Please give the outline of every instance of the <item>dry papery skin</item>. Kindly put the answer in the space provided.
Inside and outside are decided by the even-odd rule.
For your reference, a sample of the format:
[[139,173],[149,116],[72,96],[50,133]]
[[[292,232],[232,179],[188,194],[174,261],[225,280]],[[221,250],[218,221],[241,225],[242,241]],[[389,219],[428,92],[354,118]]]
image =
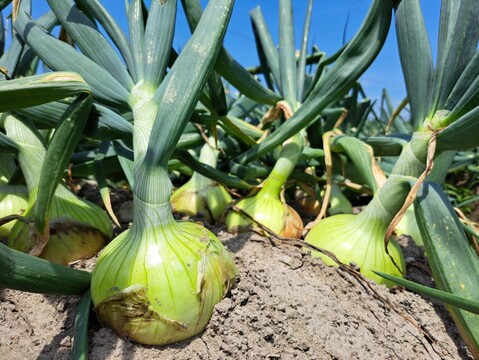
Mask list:
[[[372,284],[373,291],[355,277],[339,269],[327,267],[299,249],[282,243],[274,245],[270,240],[253,233],[227,234],[222,227],[211,229],[234,255],[239,271],[237,283],[229,295],[216,306],[212,319],[204,332],[189,340],[165,347],[143,346],[117,336],[107,328],[103,328],[92,316],[90,324],[89,360],[126,359],[175,359],[384,359],[472,359],[461,340],[451,319],[442,305],[401,289],[392,290]],[[68,359],[72,341],[73,327],[78,297],[61,297],[30,294],[4,289],[0,291],[0,358],[12,360],[47,359]],[[407,238],[402,238],[401,242],[409,264],[408,278],[431,286],[432,281],[422,252]],[[95,260],[87,260],[75,265],[80,268],[92,269]]]

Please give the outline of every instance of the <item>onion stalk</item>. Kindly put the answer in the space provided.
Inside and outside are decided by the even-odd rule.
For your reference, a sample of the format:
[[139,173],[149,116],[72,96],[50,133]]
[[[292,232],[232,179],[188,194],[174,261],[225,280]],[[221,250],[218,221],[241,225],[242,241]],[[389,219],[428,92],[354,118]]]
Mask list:
[[[200,214],[211,224],[215,222],[219,221],[225,210],[232,200],[231,196],[223,185],[202,175],[195,171],[191,178],[184,184],[173,192],[171,199],[173,211],[193,216]],[[201,149],[199,161],[210,166],[216,168],[217,162],[218,150],[212,148],[209,144],[205,144]]]

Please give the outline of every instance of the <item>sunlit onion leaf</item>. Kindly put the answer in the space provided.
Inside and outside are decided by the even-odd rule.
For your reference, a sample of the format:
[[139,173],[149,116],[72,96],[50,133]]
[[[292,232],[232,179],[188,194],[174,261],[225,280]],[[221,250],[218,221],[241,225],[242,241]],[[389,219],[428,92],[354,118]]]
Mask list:
[[298,62],[297,69],[297,87],[298,91],[297,96],[297,100],[301,102],[304,100],[305,89],[309,88],[308,81],[306,71],[306,67],[307,51],[309,35],[311,20],[313,5],[313,0],[308,0],[308,6],[306,16],[304,23],[301,45]]
[[128,5],[128,12],[127,10],[128,17],[128,21],[130,41],[130,50],[132,54],[134,61],[134,68],[137,75],[138,79],[144,79],[144,55],[143,50],[145,33],[144,35],[144,22],[145,20],[143,16],[142,1],[140,0],[132,0]]
[[123,109],[127,107],[129,92],[109,73],[99,65],[95,63],[84,55],[78,52],[68,44],[56,39],[47,33],[34,21],[28,19],[27,15],[20,13],[14,24],[15,29],[38,56],[51,68],[58,71],[65,70],[74,71],[80,74],[91,87],[94,95],[100,102],[110,106]]
[[193,170],[199,173],[204,176],[214,180],[220,183],[233,188],[244,189],[251,189],[254,187],[240,178],[234,176],[228,175],[223,172],[216,169],[195,159],[188,151],[180,149],[176,149],[174,153],[174,157],[178,159],[183,163]]
[[429,109],[431,113],[438,109],[442,109],[447,98],[468,64],[476,52],[479,38],[479,26],[477,26],[477,20],[479,17],[479,8],[476,0],[464,0],[459,2],[452,0],[444,0],[442,2],[440,23],[438,55],[433,89],[433,98]]
[[20,252],[9,248],[0,242],[0,287],[36,293],[63,295],[81,295],[90,287],[91,281],[91,275],[89,272],[78,270],[52,263],[43,259]]
[[88,360],[89,326],[89,321],[92,304],[90,289],[89,288],[81,298],[78,304],[76,311],[74,330],[74,340],[72,345],[71,354],[71,358],[77,360]]
[[[234,1],[225,1],[225,8],[221,7],[212,8],[210,12],[205,12],[195,31],[155,94],[154,99],[158,101],[160,110],[155,120],[148,145],[148,150],[145,160],[147,164],[166,164],[172,153],[180,137],[183,130],[192,114],[202,87],[212,72],[226,29],[230,15],[230,10]],[[162,142],[156,141],[161,136]]]
[[83,92],[90,92],[90,88],[77,73],[66,72],[54,72],[0,82],[0,112],[15,110],[29,107],[77,95]]
[[283,97],[294,110],[297,106],[296,102],[297,90],[297,68],[295,52],[294,30],[293,17],[293,7],[292,0],[279,0],[280,11],[279,18],[281,24],[279,34],[279,65],[281,81],[281,90]]
[[177,1],[153,1],[151,4],[144,36],[144,51],[145,55],[144,74],[145,81],[155,88],[159,85],[166,73],[166,68],[170,59],[170,55],[175,27]]
[[474,109],[470,111],[439,132],[437,136],[437,151],[440,152],[450,150],[458,151],[463,150],[468,150],[473,148],[479,146],[479,128],[477,120],[479,115],[479,104]]
[[134,63],[127,37],[126,36],[121,28],[115,20],[111,16],[101,3],[100,1],[96,0],[74,0],[80,8],[85,10],[88,14],[92,14],[95,19],[100,23],[112,41],[117,47],[124,60],[132,74],[131,74],[135,83],[138,81],[137,75],[134,71]]
[[479,301],[476,301],[458,296],[451,293],[436,289],[425,286],[402,278],[381,272],[374,272],[379,275],[408,289],[418,293],[422,295],[425,295],[443,302],[450,305],[460,308],[479,315]]
[[[414,204],[416,218],[424,243],[429,265],[438,288],[471,301],[471,303],[479,298],[479,289],[477,285],[477,275],[479,271],[479,263],[477,254],[473,246],[465,234],[460,220],[446,195],[439,184],[433,183],[424,183],[419,191],[418,196]],[[463,339],[474,357],[479,356],[479,317],[466,311],[450,306],[448,309]]]
[[331,139],[331,149],[340,152],[344,151],[351,160],[356,168],[365,184],[375,193],[376,193],[380,185],[378,182],[377,173],[375,173],[375,162],[372,149],[362,141],[354,137],[349,136],[339,135]]
[[[222,46],[215,66],[215,70],[241,93],[248,97],[261,103],[273,105],[281,99],[281,97],[263,86],[242,66],[223,48]],[[202,12],[201,5],[199,0],[182,0],[182,4],[189,20],[198,23],[200,16]]]
[[265,64],[264,65],[266,74],[271,74],[277,87],[281,89],[281,78],[278,51],[274,43],[260,7],[258,6],[250,11],[250,17],[252,24],[255,37],[257,44],[258,54],[263,56],[265,60]]
[[90,93],[83,93],[79,97],[68,109],[65,113],[51,140],[47,150],[40,177],[39,187],[43,191],[39,191],[35,207],[35,225],[37,230],[41,235],[45,234],[46,228],[48,225],[48,215],[52,199],[59,182],[62,177],[74,150],[83,132],[93,100]]
[[429,93],[433,79],[433,66],[431,50],[429,40],[421,10],[419,1],[411,0],[395,0],[395,7],[396,30],[402,68],[405,79],[407,93],[410,105],[412,120],[415,128],[422,124],[428,114],[428,99]]
[[48,3],[56,16],[83,53],[91,59],[97,64],[101,66],[123,85],[124,89],[131,90],[133,83],[131,77],[128,73],[124,64],[110,44],[86,15],[78,9],[72,1],[55,1],[49,0]]

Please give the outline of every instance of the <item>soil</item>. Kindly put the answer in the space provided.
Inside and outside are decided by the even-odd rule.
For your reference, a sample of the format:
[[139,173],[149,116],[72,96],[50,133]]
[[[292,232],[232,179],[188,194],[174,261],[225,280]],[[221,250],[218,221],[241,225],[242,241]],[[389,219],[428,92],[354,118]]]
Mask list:
[[[139,345],[127,339],[120,338],[108,328],[103,328],[92,314],[90,321],[89,360],[119,359],[124,360],[169,359],[173,360],[208,359],[429,359],[472,359],[443,305],[400,288],[392,289],[363,281],[341,269],[328,267],[299,248],[284,243],[273,242],[255,233],[229,234],[221,227],[211,228],[233,254],[239,271],[237,281],[230,294],[216,306],[213,316],[204,332],[193,338],[173,345],[160,347]],[[47,296],[4,289],[0,289],[0,359],[12,360],[47,359],[69,359],[78,297],[72,296]],[[433,284],[424,256],[409,238],[403,237],[400,242],[405,252],[408,264],[408,278],[429,285]],[[88,260],[76,263],[76,267],[91,269],[95,260]]]

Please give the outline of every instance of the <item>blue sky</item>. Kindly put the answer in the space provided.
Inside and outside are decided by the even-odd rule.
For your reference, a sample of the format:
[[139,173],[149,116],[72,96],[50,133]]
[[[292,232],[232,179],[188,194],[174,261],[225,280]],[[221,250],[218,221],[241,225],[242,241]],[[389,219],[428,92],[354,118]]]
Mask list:
[[[323,51],[330,55],[342,46],[343,38],[343,33],[347,18],[350,18],[346,30],[346,39],[350,39],[358,29],[369,7],[370,0],[315,0],[314,4],[310,36],[310,44],[315,44]],[[255,7],[260,6],[275,41],[277,41],[278,27],[278,0],[236,0],[234,10],[225,41],[225,46],[240,63],[246,67],[257,65],[258,61],[248,12]],[[398,104],[405,95],[405,91],[396,42],[396,34],[392,25],[386,44],[372,66],[361,78],[361,82],[368,96],[373,99],[379,98],[383,88],[387,88],[394,103]],[[436,46],[440,5],[441,0],[423,0],[421,3],[431,41],[434,55]],[[297,46],[299,45],[307,4],[307,0],[293,0]],[[124,12],[123,1],[113,0],[103,0],[102,2],[123,27],[127,28]],[[179,6],[178,23],[175,38],[175,47],[181,48],[189,38],[189,32]],[[34,0],[34,18],[47,10],[46,0]],[[202,4],[206,4],[207,0],[202,0]]]

